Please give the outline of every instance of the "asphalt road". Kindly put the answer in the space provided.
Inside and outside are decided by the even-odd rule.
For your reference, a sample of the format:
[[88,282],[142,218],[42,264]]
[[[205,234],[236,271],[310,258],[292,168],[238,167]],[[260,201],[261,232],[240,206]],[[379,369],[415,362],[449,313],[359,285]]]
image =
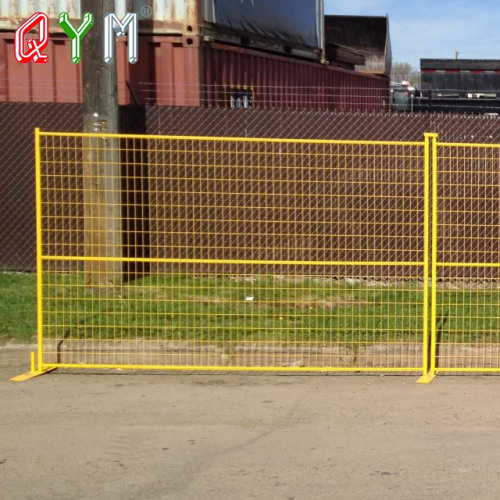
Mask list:
[[27,370],[29,354],[26,350],[0,348],[0,499],[252,499],[497,499],[500,495],[500,377],[439,377],[429,386],[415,384],[416,377],[382,376],[304,376],[197,374],[78,373],[57,371],[24,383],[9,382],[9,378]]

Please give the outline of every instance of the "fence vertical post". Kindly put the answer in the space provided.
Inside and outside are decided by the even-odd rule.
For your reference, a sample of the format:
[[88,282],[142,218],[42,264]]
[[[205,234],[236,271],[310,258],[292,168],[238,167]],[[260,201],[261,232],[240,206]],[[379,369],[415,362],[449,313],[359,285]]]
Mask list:
[[43,259],[42,257],[43,247],[42,203],[42,188],[41,157],[40,128],[35,128],[35,169],[36,191],[36,263],[37,281],[36,281],[37,295],[37,357],[32,351],[31,358],[31,367],[30,372],[11,378],[12,381],[20,382],[54,370],[44,368],[43,343]]
[[37,270],[37,324],[38,370],[43,370],[43,281],[43,267],[42,254],[43,250],[42,241],[42,204],[41,181],[41,162],[40,139],[40,131],[38,127],[35,130],[35,158],[36,180],[36,248]]
[[[417,383],[429,383],[434,379],[436,371],[436,277],[437,237],[437,141],[438,135],[434,133],[425,133],[424,158],[424,215],[424,286],[423,323],[423,373]],[[430,319],[429,316],[429,303],[430,305]],[[430,333],[429,330],[429,318],[430,320]]]
[[438,134],[432,134],[431,137],[432,146],[431,150],[432,158],[432,258],[431,302],[431,348],[430,371],[429,375],[434,378],[436,371],[436,342],[437,290],[436,286],[437,276],[437,259],[438,237],[438,181],[437,148]]

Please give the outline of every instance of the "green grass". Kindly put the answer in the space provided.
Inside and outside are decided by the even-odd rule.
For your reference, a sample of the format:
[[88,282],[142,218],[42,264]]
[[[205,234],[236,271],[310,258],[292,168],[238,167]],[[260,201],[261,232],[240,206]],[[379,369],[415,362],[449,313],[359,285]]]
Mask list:
[[500,343],[500,290],[496,284],[493,288],[487,288],[471,289],[470,285],[461,290],[437,289],[437,315],[436,328],[438,341],[457,343]]
[[27,342],[32,342],[36,335],[36,276],[33,274],[11,273],[4,273],[0,272],[0,342],[10,341]]
[[[245,277],[194,275],[181,274],[153,276],[134,281],[112,290],[97,290],[84,286],[82,274],[61,274],[52,273],[44,275],[44,321],[47,326],[44,334],[47,338],[96,339],[152,339],[250,342],[267,341],[281,342],[356,343],[421,341],[423,326],[423,292],[420,285],[409,283],[385,283],[271,276]],[[438,294],[438,337],[442,342],[500,342],[500,289],[439,289]],[[0,273],[0,342],[11,341],[32,342],[36,335],[36,278],[34,274]]]
[[45,279],[47,333],[56,338],[154,339],[253,342],[259,341],[340,343],[387,342],[399,342],[404,339],[418,341],[422,327],[422,291],[413,285],[378,286],[316,278],[303,278],[266,276],[250,277],[176,275],[148,277],[110,291],[96,291],[84,286],[82,275],[60,275],[52,274]]

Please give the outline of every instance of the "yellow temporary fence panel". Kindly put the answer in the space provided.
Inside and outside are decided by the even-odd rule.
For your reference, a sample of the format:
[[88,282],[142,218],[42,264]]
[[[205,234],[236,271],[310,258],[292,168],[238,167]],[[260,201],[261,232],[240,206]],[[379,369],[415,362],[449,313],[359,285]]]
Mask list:
[[421,142],[344,141],[58,133],[36,131],[36,149],[38,284],[38,353],[32,364],[32,375],[56,368],[120,368],[139,369],[388,372],[411,372],[431,376],[433,367],[429,354],[431,203],[432,152],[437,140],[431,133]]
[[437,134],[426,134],[423,142],[344,141],[58,133],[36,131],[38,348],[30,373],[15,379],[22,380],[56,368],[104,368],[247,371],[415,372],[427,383],[439,372],[500,372],[500,145],[440,143]]
[[433,344],[434,358],[432,370],[436,372],[500,372],[500,145],[436,143],[436,161],[434,189],[435,208],[434,213],[434,224],[436,235],[434,250],[436,264],[433,287],[435,297],[433,301]]

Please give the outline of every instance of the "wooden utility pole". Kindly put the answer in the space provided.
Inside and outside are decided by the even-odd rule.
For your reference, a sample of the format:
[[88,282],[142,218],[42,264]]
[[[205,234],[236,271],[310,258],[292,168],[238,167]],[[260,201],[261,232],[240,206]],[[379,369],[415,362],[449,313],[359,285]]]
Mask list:
[[[84,238],[85,256],[96,260],[85,261],[85,281],[87,285],[97,287],[110,287],[120,284],[122,279],[122,225],[121,202],[121,182],[119,140],[92,136],[83,140]],[[115,13],[115,0],[82,0],[81,5],[82,14],[90,11],[94,16],[94,25],[82,40],[82,75],[84,120],[84,131],[90,133],[119,133],[116,73],[116,60],[108,64],[103,61],[103,17],[107,12]]]

